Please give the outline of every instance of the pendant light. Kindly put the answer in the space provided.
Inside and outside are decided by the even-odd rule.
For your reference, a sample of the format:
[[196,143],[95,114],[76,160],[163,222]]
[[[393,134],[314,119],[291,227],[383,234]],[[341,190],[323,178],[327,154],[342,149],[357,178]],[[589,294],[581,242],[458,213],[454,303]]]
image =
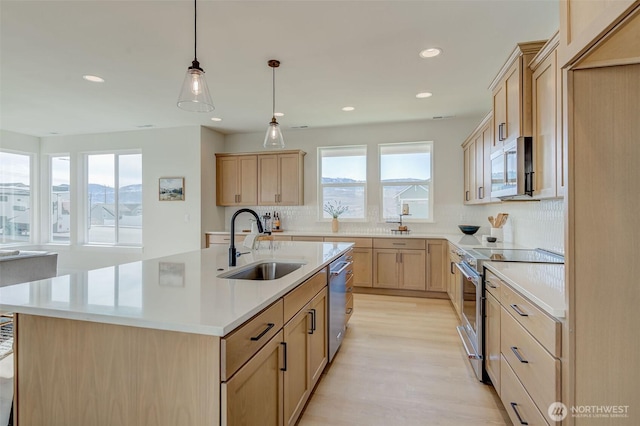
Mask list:
[[272,119],[267,130],[263,145],[265,148],[276,149],[283,149],[285,146],[281,130],[275,116],[275,68],[280,67],[280,61],[272,59],[268,61],[268,66],[272,68],[272,84],[273,90]]
[[177,103],[178,107],[187,111],[194,112],[210,112],[214,110],[214,106],[204,76],[205,71],[201,68],[197,58],[197,13],[196,0],[194,0],[194,59],[191,66],[188,68]]

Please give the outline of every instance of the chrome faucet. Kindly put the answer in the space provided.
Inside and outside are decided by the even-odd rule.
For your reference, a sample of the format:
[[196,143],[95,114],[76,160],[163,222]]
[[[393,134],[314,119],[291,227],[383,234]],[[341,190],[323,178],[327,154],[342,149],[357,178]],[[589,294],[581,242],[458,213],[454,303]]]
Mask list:
[[229,266],[236,266],[237,251],[235,247],[235,220],[238,214],[245,212],[252,214],[256,218],[256,222],[258,229],[258,233],[263,233],[263,229],[261,221],[256,212],[250,209],[246,208],[242,208],[235,212],[231,218],[230,231],[230,237],[229,260]]

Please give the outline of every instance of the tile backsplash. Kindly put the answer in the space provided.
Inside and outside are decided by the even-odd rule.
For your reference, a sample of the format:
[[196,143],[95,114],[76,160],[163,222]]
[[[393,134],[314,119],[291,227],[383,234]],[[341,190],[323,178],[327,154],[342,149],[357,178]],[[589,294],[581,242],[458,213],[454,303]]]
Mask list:
[[[495,216],[500,212],[509,214],[509,218],[504,226],[503,231],[505,241],[528,247],[538,247],[564,253],[564,200],[559,199],[534,202],[506,202],[479,206],[445,205],[438,205],[435,210],[436,223],[406,223],[413,233],[459,233],[458,224],[481,225],[477,235],[490,235],[490,227],[488,216]],[[319,221],[316,204],[303,206],[262,206],[253,208],[260,216],[277,211],[281,219],[281,226],[284,230],[300,232],[331,232],[331,221]],[[395,224],[380,222],[378,206],[369,206],[367,212],[367,221],[353,222],[345,220],[340,220],[340,232],[351,233],[389,233]],[[246,214],[237,216],[236,230],[249,229],[251,216]],[[229,229],[230,218],[236,210],[235,208],[225,208],[226,231]]]

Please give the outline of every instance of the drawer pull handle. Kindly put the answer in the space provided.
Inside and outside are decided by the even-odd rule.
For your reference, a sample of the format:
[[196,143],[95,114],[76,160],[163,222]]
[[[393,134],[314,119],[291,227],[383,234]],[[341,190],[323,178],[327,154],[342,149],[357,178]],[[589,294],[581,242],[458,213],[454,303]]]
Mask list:
[[511,347],[512,352],[513,352],[518,360],[522,363],[528,363],[528,361],[523,358],[519,351],[517,347]]
[[407,244],[405,243],[403,243],[393,242],[392,245],[399,245],[403,246]]
[[286,372],[287,370],[287,343],[285,342],[281,342],[279,343],[283,346],[284,358],[284,366],[279,370]]
[[250,340],[253,341],[257,341],[263,337],[269,330],[275,326],[275,324],[273,323],[268,323],[267,326],[267,328],[262,331],[258,336],[251,337]]
[[347,256],[346,259],[346,261],[350,261],[349,262],[353,260],[353,256]]
[[348,308],[346,312],[347,315],[349,315],[353,312],[353,308]]
[[528,425],[528,422],[525,422],[522,418],[517,409],[517,404],[513,402],[510,403],[510,404],[518,419],[521,425]]
[[346,290],[346,293],[352,293],[353,291],[353,286],[350,286],[352,287],[348,287]]
[[498,287],[494,285],[493,284],[491,281],[487,280],[486,279],[486,284],[491,288],[495,289]]
[[524,313],[516,304],[512,304],[509,306],[521,316],[528,316],[528,314]]

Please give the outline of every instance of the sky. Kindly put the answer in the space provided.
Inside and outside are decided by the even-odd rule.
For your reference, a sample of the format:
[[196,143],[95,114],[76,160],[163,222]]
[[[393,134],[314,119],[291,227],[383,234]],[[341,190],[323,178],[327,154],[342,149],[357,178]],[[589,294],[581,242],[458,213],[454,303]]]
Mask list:
[[[430,178],[431,174],[430,154],[427,153],[423,154],[402,154],[384,155],[381,173],[381,180],[409,178],[427,180]],[[364,156],[350,156],[348,157],[324,157],[322,163],[322,174],[324,178],[346,178],[353,179],[357,181],[366,181],[366,160]]]

